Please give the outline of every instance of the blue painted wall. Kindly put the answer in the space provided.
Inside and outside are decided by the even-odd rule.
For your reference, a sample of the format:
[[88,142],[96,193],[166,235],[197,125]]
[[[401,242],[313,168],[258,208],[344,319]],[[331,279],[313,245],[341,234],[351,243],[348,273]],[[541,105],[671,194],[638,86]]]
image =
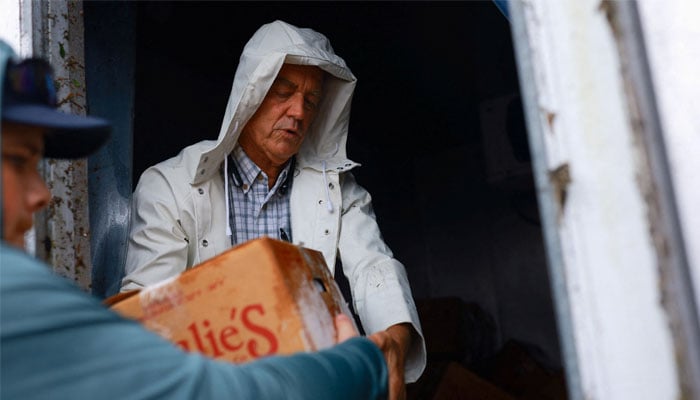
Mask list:
[[103,299],[118,292],[126,253],[126,245],[129,222],[132,187],[132,166],[133,156],[132,145],[134,94],[134,76],[135,8],[132,2],[84,2],[85,40],[85,57],[88,113],[109,119],[114,126],[109,143],[88,160],[89,178],[88,182],[93,273],[92,280],[92,294]]
[[501,12],[506,18],[510,20],[508,6],[508,0],[493,0],[495,4]]

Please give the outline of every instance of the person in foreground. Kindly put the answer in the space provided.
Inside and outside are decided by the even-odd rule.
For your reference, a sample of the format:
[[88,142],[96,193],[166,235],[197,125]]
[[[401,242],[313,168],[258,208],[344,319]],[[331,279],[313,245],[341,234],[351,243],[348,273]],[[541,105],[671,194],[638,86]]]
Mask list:
[[133,196],[131,226],[122,291],[138,289],[172,277],[236,245],[264,235],[321,251],[332,273],[338,260],[348,280],[354,306],[365,332],[379,336],[390,370],[390,399],[405,398],[405,383],[417,380],[425,367],[426,353],[419,320],[404,267],[384,242],[372,209],[370,194],[356,182],[351,171],[359,165],[347,157],[346,150],[351,105],[356,79],[343,60],[335,54],[327,38],[314,30],[296,27],[280,20],[261,26],[246,45],[236,71],[218,140],[200,142],[183,149],[179,155],[151,167],[142,174]]
[[133,321],[127,320],[107,309],[96,299],[81,291],[70,282],[54,274],[48,266],[23,252],[24,235],[32,224],[32,214],[49,203],[50,195],[37,169],[37,164],[43,156],[58,158],[84,157],[99,148],[108,138],[109,126],[104,120],[61,113],[55,110],[55,95],[50,66],[41,60],[30,59],[17,62],[10,47],[0,40],[0,72],[2,125],[0,130],[2,158],[2,238],[0,249],[0,399],[74,399],[89,398],[112,399],[364,399],[386,398],[388,374],[383,354],[370,339],[358,337],[348,316],[339,315],[336,320],[339,344],[321,352],[271,357],[240,365],[214,360],[198,354],[185,352]]

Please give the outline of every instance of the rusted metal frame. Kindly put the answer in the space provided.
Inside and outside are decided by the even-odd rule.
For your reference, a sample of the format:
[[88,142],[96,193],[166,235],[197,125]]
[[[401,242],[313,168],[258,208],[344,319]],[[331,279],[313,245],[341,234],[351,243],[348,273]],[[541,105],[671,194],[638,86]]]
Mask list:
[[[57,273],[70,279],[86,291],[90,289],[91,277],[88,203],[87,186],[87,159],[69,161],[48,159],[41,163],[44,177],[52,194],[52,199],[48,207],[35,217],[36,243],[36,255],[52,265]],[[31,9],[33,54],[47,59],[54,67],[59,107],[63,112],[85,115],[85,94],[82,1],[31,1]]]
[[647,208],[650,236],[653,240],[657,258],[663,304],[668,315],[673,337],[680,381],[681,399],[700,399],[700,326],[698,306],[695,302],[694,288],[678,211],[670,165],[647,53],[645,48],[644,35],[636,2],[602,1],[602,5],[614,35],[622,63],[622,72],[627,94],[633,132],[637,139],[640,150],[640,170],[649,172],[637,177],[640,190],[644,195]]

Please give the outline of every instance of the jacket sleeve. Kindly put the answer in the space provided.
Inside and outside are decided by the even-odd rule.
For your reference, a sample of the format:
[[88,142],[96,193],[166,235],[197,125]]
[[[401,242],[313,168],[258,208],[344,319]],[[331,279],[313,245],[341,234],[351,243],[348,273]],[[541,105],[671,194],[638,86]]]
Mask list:
[[343,207],[341,229],[339,241],[339,251],[344,273],[349,281],[355,308],[368,334],[383,330],[395,324],[407,322],[411,323],[415,331],[406,361],[406,382],[414,382],[419,378],[425,368],[426,360],[426,350],[421,326],[404,266],[396,259],[382,238],[371,204],[371,195],[357,183],[351,173],[343,173],[341,182]]
[[0,257],[0,291],[2,298],[0,305],[1,338],[0,399],[75,399],[82,398],[123,399],[369,399],[385,398],[387,390],[387,371],[383,356],[377,347],[366,338],[354,338],[322,352],[272,357],[240,365],[210,359],[195,353],[186,353],[158,336],[142,328],[138,323],[121,318],[62,278],[53,274],[47,266],[17,251],[4,249]]
[[125,268],[125,275],[122,281],[121,291],[137,289],[177,275],[185,270],[188,260],[188,248],[190,239],[184,229],[182,219],[188,217],[181,215],[177,201],[186,201],[186,199],[178,199],[170,182],[160,169],[152,167],[143,172],[132,198],[131,222]]

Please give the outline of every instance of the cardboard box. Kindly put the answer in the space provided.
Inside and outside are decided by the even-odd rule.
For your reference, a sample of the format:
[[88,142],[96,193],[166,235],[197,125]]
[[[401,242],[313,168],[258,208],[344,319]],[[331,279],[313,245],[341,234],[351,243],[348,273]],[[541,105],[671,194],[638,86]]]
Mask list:
[[535,354],[542,354],[539,348],[512,339],[507,341],[493,360],[493,364],[487,372],[491,381],[516,396],[521,400],[528,399],[547,400],[564,399],[568,397],[563,369],[548,369],[536,359]]
[[259,238],[237,246],[173,278],[136,292],[117,295],[105,301],[116,311],[126,317],[138,320],[146,327],[188,351],[198,351],[214,358],[227,360],[238,363],[274,354],[289,354],[300,351],[311,351],[329,347],[335,343],[334,316],[341,312],[351,314],[320,252],[268,238]]
[[450,361],[437,361],[429,359],[424,372],[417,382],[407,385],[407,400],[515,400],[516,398],[491,382],[481,377],[458,362]]

